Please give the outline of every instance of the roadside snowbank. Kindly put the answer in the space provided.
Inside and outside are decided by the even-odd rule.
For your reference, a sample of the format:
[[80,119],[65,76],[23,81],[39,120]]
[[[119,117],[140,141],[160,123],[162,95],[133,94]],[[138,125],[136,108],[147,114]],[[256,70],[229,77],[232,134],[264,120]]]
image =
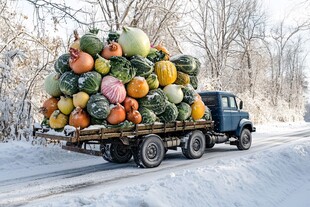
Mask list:
[[[181,170],[170,169],[169,173],[158,171],[158,176],[154,177],[149,176],[144,180],[136,178],[135,182],[127,183],[117,182],[111,187],[103,188],[95,187],[55,196],[30,203],[25,206],[85,206],[89,207],[98,206],[141,206],[145,207],[190,206],[219,206],[223,207],[240,206],[250,207],[261,206],[276,206],[287,207],[291,206],[306,207],[310,206],[310,161],[310,140],[304,139],[302,141],[294,142],[270,149],[262,151],[224,159],[220,159],[213,163],[202,163],[200,167],[193,167]],[[12,177],[13,179],[19,176],[32,175],[35,170],[41,173],[81,166],[99,164],[103,162],[101,157],[95,157],[66,151],[57,146],[33,146],[28,142],[12,142],[8,144],[4,143],[0,144],[0,181]],[[293,124],[258,126],[258,131],[255,135],[260,140],[263,136],[275,134],[280,132],[292,132],[309,126],[309,124],[297,126]]]
[[153,181],[151,177],[149,181],[142,184],[123,187],[119,185],[119,189],[115,190],[104,189],[93,191],[83,192],[78,194],[59,197],[28,206],[133,206],[147,206],[152,207],[165,206],[219,206],[223,207],[240,206],[293,206],[306,207],[310,206],[310,201],[308,197],[310,192],[310,141],[302,143],[297,143],[292,146],[286,146],[280,147],[274,150],[247,156],[239,159],[234,159],[219,161],[214,165],[208,166],[204,166],[194,169],[175,171],[171,168],[171,173]]

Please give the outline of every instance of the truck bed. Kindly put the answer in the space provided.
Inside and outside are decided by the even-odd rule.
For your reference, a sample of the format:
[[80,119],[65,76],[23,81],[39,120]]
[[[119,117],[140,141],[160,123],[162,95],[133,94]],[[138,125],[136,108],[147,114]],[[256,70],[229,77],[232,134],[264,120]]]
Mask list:
[[175,133],[173,132],[187,131],[197,129],[209,129],[213,127],[213,122],[209,120],[199,120],[197,121],[179,121],[167,123],[163,123],[157,122],[151,125],[139,124],[126,128],[106,128],[100,125],[96,125],[80,130],[81,129],[67,130],[65,129],[61,132],[56,132],[50,128],[34,126],[34,137],[39,137],[51,139],[56,140],[62,140],[74,143],[78,142],[89,141],[98,141],[106,139],[118,138],[125,137],[135,137],[150,134]]

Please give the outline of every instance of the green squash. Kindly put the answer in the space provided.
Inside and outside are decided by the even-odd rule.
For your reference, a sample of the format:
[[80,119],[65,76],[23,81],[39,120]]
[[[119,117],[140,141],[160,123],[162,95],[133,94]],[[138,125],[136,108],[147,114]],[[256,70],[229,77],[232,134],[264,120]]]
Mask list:
[[60,56],[58,58],[55,62],[54,64],[54,68],[56,72],[62,74],[66,72],[71,70],[70,66],[69,65],[70,54],[66,53],[67,54],[63,54]]
[[101,74],[104,75],[108,74],[110,71],[110,61],[104,58],[97,54],[97,59],[95,61],[95,70]]
[[155,113],[149,109],[148,109],[144,107],[139,107],[139,111],[142,117],[142,122],[140,123],[147,124],[151,124],[155,123],[155,122],[157,119],[157,117]]
[[78,86],[80,91],[83,91],[90,95],[98,92],[100,88],[101,82],[101,76],[98,72],[94,71],[92,71],[84,73],[79,77],[78,82]]
[[192,88],[197,89],[198,87],[198,77],[196,76],[190,76],[190,84],[194,87]]
[[182,121],[187,120],[191,115],[192,110],[190,105],[184,102],[179,103],[181,104],[176,105],[178,110],[178,113],[177,120]]
[[136,70],[136,76],[140,76],[146,78],[153,72],[154,68],[154,63],[149,60],[148,59],[143,57],[139,55],[135,56],[133,56],[131,60],[130,59],[131,64]]
[[128,61],[125,57],[121,57],[113,56],[110,59],[110,75],[122,81],[123,84],[130,82],[136,74],[136,69],[132,67],[132,66],[129,60]]
[[59,81],[59,85],[60,89],[63,94],[71,96],[79,91],[78,84],[78,82],[79,76],[72,72],[73,71],[69,71],[62,74]]
[[164,112],[159,115],[158,116],[161,122],[165,122],[164,123],[176,121],[176,120],[178,116],[178,109],[175,104],[168,101],[166,101],[166,106]]
[[98,93],[91,96],[87,104],[87,112],[93,117],[100,120],[105,119],[106,119],[110,112],[110,104],[107,98],[104,96]]
[[98,36],[92,33],[88,33],[84,35],[80,38],[80,49],[84,52],[88,53],[89,54],[95,58],[96,54],[100,54],[104,46],[103,42],[97,37]]
[[155,73],[151,73],[146,79],[147,83],[149,86],[149,88],[150,90],[155,89],[159,87],[159,81],[157,75]]
[[108,35],[107,41],[110,45],[111,42],[118,42],[118,40],[120,36],[121,35],[117,32],[110,31]]
[[158,62],[159,61],[164,60],[166,54],[162,51],[159,51],[155,48],[150,48],[150,51],[148,55],[147,54],[147,59],[154,63]]
[[177,72],[177,78],[175,82],[173,83],[179,85],[184,85],[184,86],[190,83],[190,76],[188,74],[178,71]]
[[139,104],[139,107],[143,107],[147,108],[151,110],[157,115],[158,115],[164,112],[166,105],[166,100],[168,100],[164,92],[160,88],[156,88],[158,89],[150,90],[149,92],[146,96],[138,100]]
[[104,127],[107,123],[108,122],[104,119],[98,119],[92,116],[90,116],[90,121],[91,125],[104,125]]
[[189,84],[187,85],[186,86],[182,88],[183,94],[184,95],[183,98],[182,102],[184,102],[190,105],[193,104],[198,94],[192,86],[192,85]]
[[174,63],[178,71],[180,71],[190,75],[197,75],[199,72],[201,64],[200,63],[198,59],[192,56],[188,55],[180,54],[181,55],[172,56],[170,59],[170,61]]
[[205,111],[203,118],[203,119],[210,120],[212,120],[212,117],[210,109],[206,106],[204,107],[206,108]]
[[55,72],[50,73],[45,79],[44,84],[45,91],[50,95],[54,97],[59,97],[62,93],[60,89],[59,83],[60,81],[60,74]]

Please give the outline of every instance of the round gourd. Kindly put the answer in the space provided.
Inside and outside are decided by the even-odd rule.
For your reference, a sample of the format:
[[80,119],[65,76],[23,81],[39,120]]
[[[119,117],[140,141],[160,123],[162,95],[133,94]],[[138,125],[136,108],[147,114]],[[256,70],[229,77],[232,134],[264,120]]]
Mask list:
[[154,70],[158,78],[159,82],[159,83],[161,86],[165,86],[171,84],[175,82],[177,78],[177,72],[176,68],[172,62],[168,61],[158,61],[160,62],[156,62],[155,65]]
[[80,76],[78,80],[78,87],[80,91],[83,91],[90,95],[91,94],[97,93],[99,91],[101,82],[101,76],[98,72],[94,71],[90,71],[90,72],[85,73]]
[[150,90],[155,89],[159,87],[159,82],[156,74],[153,73],[149,75],[146,80],[149,86],[149,88]]
[[90,97],[89,96],[86,92],[81,91],[73,95],[73,105],[76,107],[85,108]]
[[136,74],[136,69],[132,67],[132,66],[129,60],[128,60],[124,57],[112,56],[110,59],[110,66],[111,64],[110,71],[110,75],[120,80],[125,84],[129,82]]
[[145,58],[148,54],[150,50],[150,41],[148,37],[141,29],[130,27],[123,27],[123,30],[119,37],[118,42],[121,46],[123,50],[123,55],[127,57],[131,57],[136,55],[140,55]]
[[92,33],[88,33],[84,35],[80,38],[80,49],[85,52],[89,54],[94,57],[102,51],[103,47],[104,46],[102,41],[96,35]]
[[174,83],[174,84],[183,85],[185,86],[186,85],[190,83],[190,76],[188,74],[178,71],[177,72],[177,78],[175,82]]
[[51,115],[49,120],[49,124],[51,128],[56,129],[60,129],[64,128],[64,126],[68,124],[68,116],[65,115],[58,110],[55,110]]
[[142,122],[140,123],[147,124],[151,124],[155,123],[155,122],[157,118],[156,114],[151,110],[144,107],[140,107],[139,110],[140,113],[142,117]]
[[57,73],[63,74],[63,73],[71,70],[69,64],[70,54],[66,53],[67,54],[63,54],[60,56],[58,58],[55,62],[54,64],[54,68]]
[[49,118],[54,111],[58,109],[57,102],[58,104],[58,99],[54,97],[50,97],[50,98],[46,100],[43,104],[44,105],[40,108],[40,112],[43,113],[43,114],[45,118]]
[[107,98],[104,96],[100,94],[95,94],[91,96],[87,104],[87,112],[93,117],[97,119],[106,119],[108,116],[110,112],[110,104]]
[[186,120],[191,116],[191,112],[192,110],[190,105],[184,102],[179,103],[181,104],[176,105],[178,109],[178,113],[177,120],[182,121]]
[[74,109],[70,115],[69,120],[69,125],[78,128],[82,129],[88,127],[90,124],[90,117],[88,113],[81,108],[79,107],[78,107]]
[[62,92],[61,92],[59,83],[60,81],[60,74],[55,72],[53,72],[45,78],[44,85],[45,90],[49,95],[54,97],[58,97],[60,96]]
[[79,76],[72,72],[73,71],[68,71],[61,75],[59,82],[59,86],[61,91],[63,94],[71,96],[79,91],[78,82]]
[[70,97],[61,96],[60,99],[57,104],[58,108],[63,114],[68,115],[73,111],[74,107],[72,98]]
[[144,97],[138,100],[139,104],[139,107],[144,107],[149,109],[152,111],[157,115],[158,115],[164,112],[166,105],[166,100],[168,100],[164,92],[159,88],[152,90]]
[[204,102],[200,99],[196,99],[192,105],[191,106],[192,111],[191,116],[194,119],[192,120],[197,120],[201,119],[204,116],[205,112],[205,108],[206,110]]
[[149,87],[144,77],[136,76],[127,84],[127,91],[128,95],[134,98],[141,98],[147,95],[149,91]]
[[184,96],[182,91],[182,87],[184,86],[174,84],[170,84],[166,86],[165,86],[163,90],[167,97],[170,102],[173,103],[177,104],[181,102],[183,100],[183,96]]
[[176,121],[176,120],[178,116],[178,109],[175,104],[168,101],[166,101],[166,106],[164,112],[159,115],[158,116],[161,122],[165,122],[164,123]]
[[97,58],[95,62],[95,70],[101,74],[101,75],[105,75],[109,73],[110,71],[110,61],[106,59],[105,59],[99,55],[97,53]]

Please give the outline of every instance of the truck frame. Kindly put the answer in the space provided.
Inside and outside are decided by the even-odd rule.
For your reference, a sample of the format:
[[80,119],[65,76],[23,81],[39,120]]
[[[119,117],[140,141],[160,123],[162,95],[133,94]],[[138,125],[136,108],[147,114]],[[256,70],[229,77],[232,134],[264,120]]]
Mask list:
[[[61,140],[66,141],[66,145],[61,147],[67,150],[101,156],[106,160],[113,163],[127,163],[133,156],[133,158],[138,167],[151,168],[159,166],[164,158],[165,154],[168,150],[176,150],[180,147],[185,157],[191,159],[197,159],[203,156],[206,148],[211,148],[218,143],[228,143],[232,145],[236,145],[239,150],[247,150],[251,147],[252,139],[251,133],[256,131],[248,117],[248,113],[241,111],[243,104],[241,100],[238,108],[236,102],[236,96],[230,93],[216,91],[218,92],[205,92],[199,93],[202,99],[211,111],[212,119],[208,120],[188,121],[178,121],[166,123],[156,122],[150,125],[140,124],[124,128],[108,128],[96,126],[83,129],[75,128],[64,129],[62,133],[55,133],[49,128],[35,125],[33,130],[34,138],[39,137],[54,140]],[[99,150],[94,150],[86,148],[91,144],[99,146]]]

